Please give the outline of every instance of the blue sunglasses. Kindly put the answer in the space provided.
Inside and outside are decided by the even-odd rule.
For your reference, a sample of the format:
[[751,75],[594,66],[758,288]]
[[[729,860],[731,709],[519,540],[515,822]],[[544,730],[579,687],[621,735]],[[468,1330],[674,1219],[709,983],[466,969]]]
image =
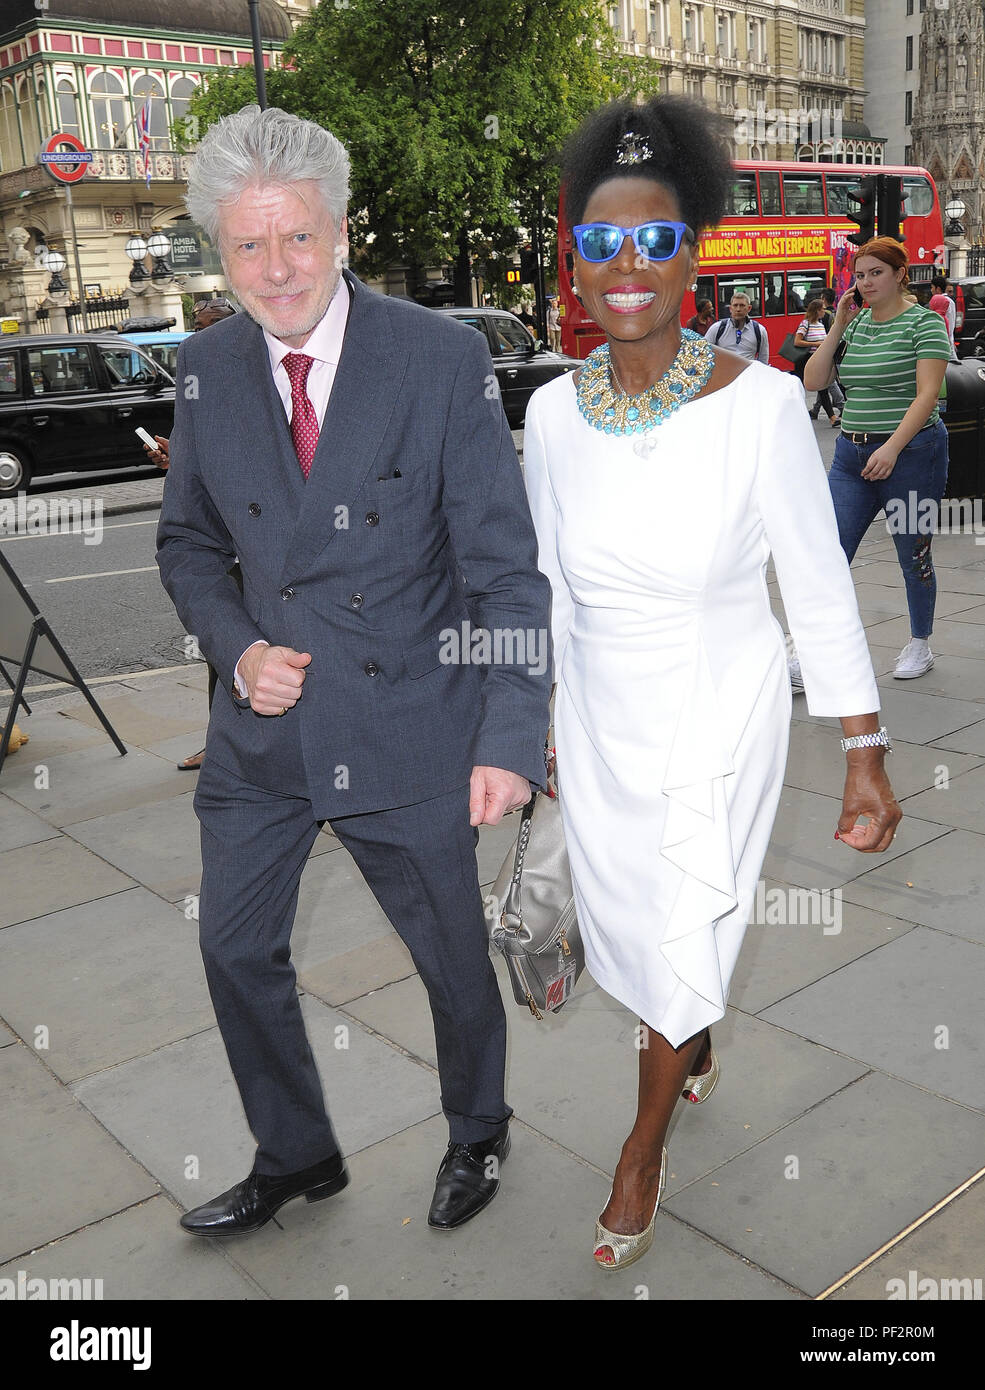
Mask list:
[[693,243],[696,239],[693,230],[684,223],[668,221],[653,221],[633,227],[625,227],[599,222],[576,225],[572,229],[580,255],[588,262],[602,263],[613,259],[621,250],[625,237],[631,236],[639,255],[652,262],[668,261],[676,255],[684,238]]

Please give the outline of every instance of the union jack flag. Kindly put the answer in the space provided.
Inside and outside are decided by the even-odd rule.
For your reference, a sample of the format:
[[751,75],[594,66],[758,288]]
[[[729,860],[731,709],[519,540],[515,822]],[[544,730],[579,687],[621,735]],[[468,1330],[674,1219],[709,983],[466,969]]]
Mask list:
[[151,97],[148,96],[141,108],[137,120],[137,126],[139,145],[140,150],[144,159],[146,176],[146,184],[149,190],[151,175],[151,169],[149,156],[150,152],[150,109]]

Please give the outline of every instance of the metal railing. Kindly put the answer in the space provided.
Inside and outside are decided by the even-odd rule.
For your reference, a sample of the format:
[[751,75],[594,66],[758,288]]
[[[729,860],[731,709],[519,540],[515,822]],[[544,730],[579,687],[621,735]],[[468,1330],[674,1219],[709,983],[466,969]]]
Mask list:
[[[106,328],[120,320],[130,317],[130,305],[127,296],[109,297],[88,298],[85,303],[87,321],[90,328]],[[69,332],[82,332],[81,305],[77,301],[64,306]],[[34,330],[41,335],[51,333],[50,312],[48,307],[40,307],[36,312],[36,324]]]

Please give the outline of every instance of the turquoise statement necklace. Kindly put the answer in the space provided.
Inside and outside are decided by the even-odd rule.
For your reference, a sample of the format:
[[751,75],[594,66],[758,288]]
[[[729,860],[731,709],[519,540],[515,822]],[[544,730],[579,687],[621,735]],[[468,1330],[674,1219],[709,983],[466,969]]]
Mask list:
[[616,435],[643,433],[656,427],[698,393],[708,381],[714,364],[714,351],[701,336],[682,327],[680,349],[667,371],[643,393],[631,396],[621,390],[612,366],[608,344],[603,344],[589,354],[581,371],[577,388],[577,400],[579,411],[590,425],[603,432]]

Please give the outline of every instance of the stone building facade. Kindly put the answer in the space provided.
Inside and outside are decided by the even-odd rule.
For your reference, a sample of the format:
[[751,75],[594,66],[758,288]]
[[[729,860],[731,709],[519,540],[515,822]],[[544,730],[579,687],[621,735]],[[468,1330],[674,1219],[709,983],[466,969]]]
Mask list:
[[883,162],[884,140],[872,136],[863,121],[865,23],[862,0],[722,0],[718,3],[698,3],[694,0],[615,0],[607,5],[608,20],[627,53],[644,54],[661,62],[660,90],[691,95],[731,116],[735,123],[736,157],[868,164]]
[[[74,134],[95,156],[88,174],[72,189],[83,284],[100,290],[103,298],[127,295],[131,314],[181,318],[181,292],[202,295],[224,284],[214,255],[187,222],[183,200],[188,158],[172,147],[171,124],[185,113],[194,91],[218,68],[253,63],[248,6],[240,0],[50,0],[4,0],[0,7],[0,314],[17,321],[22,331],[66,327],[65,307],[79,296],[65,192],[36,161],[43,142],[56,131]],[[152,261],[147,259],[148,278],[133,286],[129,280],[132,264],[124,252],[128,238],[157,229],[182,232],[171,275],[151,278]],[[274,0],[262,0],[260,12],[265,66],[274,64],[293,29],[289,16]],[[67,259],[67,293],[48,294],[51,275],[40,262],[46,248],[61,251]],[[149,183],[136,125],[138,113],[149,97],[150,120]]]
[[963,220],[966,240],[979,245],[985,240],[985,28],[982,4],[963,0],[950,0],[946,7],[926,9],[920,35],[920,81],[912,127],[914,160],[927,168],[937,184],[942,207],[952,198],[960,199],[967,208]]

